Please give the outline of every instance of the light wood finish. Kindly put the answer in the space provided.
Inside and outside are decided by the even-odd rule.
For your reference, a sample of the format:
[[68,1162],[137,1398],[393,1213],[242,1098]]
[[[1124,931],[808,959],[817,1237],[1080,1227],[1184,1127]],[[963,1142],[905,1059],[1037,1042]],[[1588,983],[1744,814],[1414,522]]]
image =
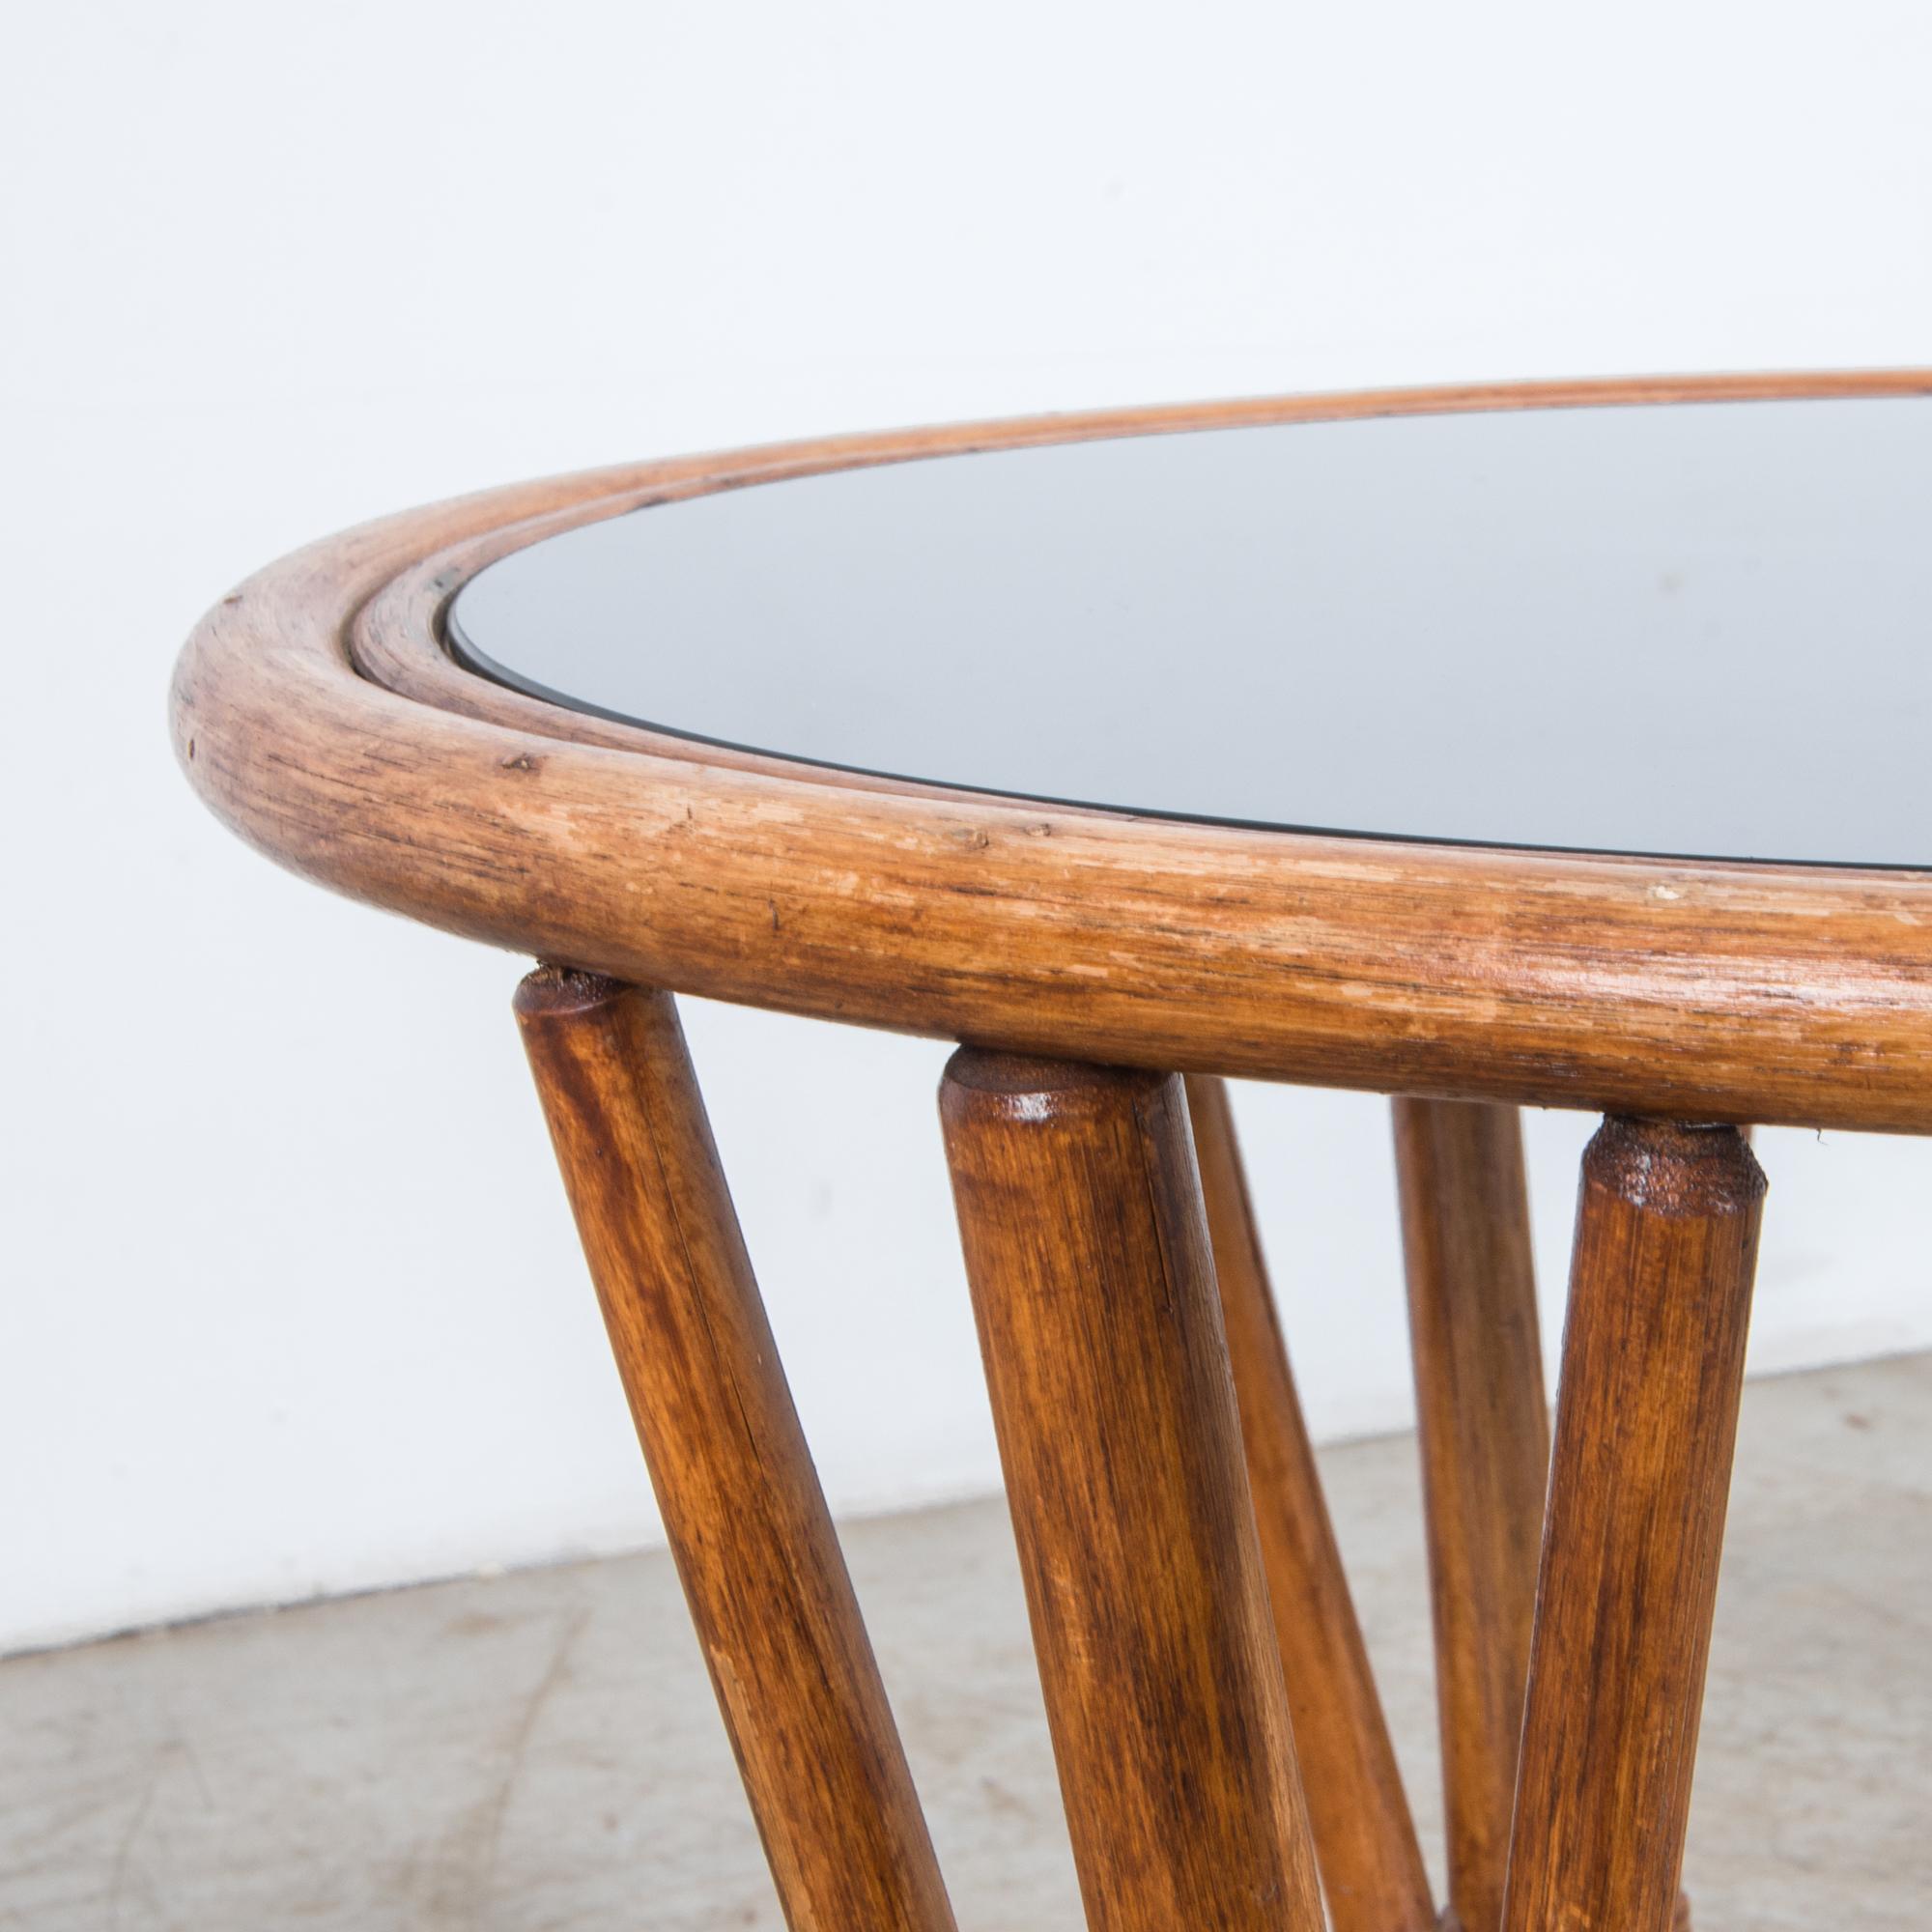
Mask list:
[[1435,1922],[1426,1870],[1346,1577],[1295,1386],[1261,1244],[1225,1083],[1208,1076],[1188,1076],[1185,1085],[1264,1569],[1322,1886],[1333,1932],[1427,1932]]
[[1736,1130],[1609,1120],[1585,1153],[1506,1902],[1505,1932],[1667,1932],[1674,1918],[1730,1471],[1765,1180]]
[[1549,1459],[1549,1443],[1520,1121],[1515,1109],[1477,1103],[1401,1098],[1393,1112],[1428,1534],[1448,1854],[1450,1923],[1465,1932],[1499,1932]]
[[953,1922],[882,1685],[776,1353],[670,998],[579,973],[540,970],[521,985],[515,1008],[679,1574],[792,1932],[950,1932]]
[[1321,1932],[1321,1907],[1245,1476],[1238,1425],[1182,1091],[1178,1078],[961,1051],[947,1067],[940,1103],[974,1301],[1076,1865],[1093,1932]]
[[491,555],[558,529],[671,496],[943,452],[1214,426],[1460,410],[1932,391],[1932,374],[1909,373],[1468,388],[1289,399],[890,435],[618,469],[519,487],[396,518],[315,546],[252,579],[203,620],[178,667],[173,716],[177,751],[205,800],[243,836],[310,878],[454,931],[636,981],[1019,1051],[1422,1094],[1827,1126],[1932,1131],[1932,874],[1591,858],[1254,832],[949,795],[724,753],[581,717],[460,673],[440,653],[437,617],[449,595]]

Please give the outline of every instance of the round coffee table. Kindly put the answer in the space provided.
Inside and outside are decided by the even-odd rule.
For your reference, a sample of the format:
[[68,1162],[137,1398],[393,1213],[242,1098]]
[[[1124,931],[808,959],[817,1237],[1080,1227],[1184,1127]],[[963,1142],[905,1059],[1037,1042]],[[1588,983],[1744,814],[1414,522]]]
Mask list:
[[[244,838],[322,884],[539,959],[516,1009],[685,1587],[789,1921],[796,1927],[950,1927],[950,1907],[719,1172],[670,996],[678,990],[963,1041],[942,1083],[941,1115],[1076,1862],[1094,1927],[1290,1930],[1417,1932],[1436,1920],[1264,1276],[1222,1076],[1366,1088],[1393,1094],[1427,1501],[1450,1853],[1447,1918],[1467,1932],[1662,1932],[1674,1916],[1764,1181],[1746,1142],[1750,1122],[1932,1132],[1932,374],[1566,384],[1314,397],[877,436],[636,467],[517,487],[370,525],[270,567],[209,613],[176,672],[175,742],[202,797]],[[1518,1105],[1605,1112],[1584,1160],[1554,1439],[1543,1402]]]

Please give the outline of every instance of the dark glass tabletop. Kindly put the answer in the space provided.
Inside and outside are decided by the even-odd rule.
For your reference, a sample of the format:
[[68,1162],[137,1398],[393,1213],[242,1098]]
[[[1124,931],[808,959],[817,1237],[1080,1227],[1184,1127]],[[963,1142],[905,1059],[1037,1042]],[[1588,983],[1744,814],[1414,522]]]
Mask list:
[[553,701],[681,735],[867,773],[1147,814],[1379,837],[1665,856],[1932,867],[1932,398],[1611,406],[1245,427],[950,456],[765,484],[641,510],[535,544],[483,570],[453,602],[449,641],[469,668]]

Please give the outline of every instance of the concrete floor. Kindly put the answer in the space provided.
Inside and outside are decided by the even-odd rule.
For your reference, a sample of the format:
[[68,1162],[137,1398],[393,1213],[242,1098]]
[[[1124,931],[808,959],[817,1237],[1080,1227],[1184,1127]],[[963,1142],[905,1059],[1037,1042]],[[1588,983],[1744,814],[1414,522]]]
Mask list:
[[[436,1586],[185,1628],[0,1663],[0,1921],[46,1932],[171,1927],[225,1932],[279,1927],[648,1928],[668,1932],[781,1926],[668,1559],[649,1555]],[[1932,1355],[1755,1383],[1747,1390],[1688,1874],[1701,1932],[1905,1932],[1932,1921]],[[964,1932],[1042,1932],[1080,1924],[1005,1515],[996,1502],[853,1525],[846,1542]],[[1433,1850],[1439,1828],[1426,1605],[1412,1442],[1396,1437],[1327,1453],[1328,1486],[1420,1822]]]

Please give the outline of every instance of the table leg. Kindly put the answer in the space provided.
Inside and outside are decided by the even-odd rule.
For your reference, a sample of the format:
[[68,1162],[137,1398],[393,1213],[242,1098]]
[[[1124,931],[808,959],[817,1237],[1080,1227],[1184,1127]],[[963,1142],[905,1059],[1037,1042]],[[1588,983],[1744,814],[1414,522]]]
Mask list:
[[781,1366],[722,1173],[672,1001],[665,994],[584,974],[542,968],[521,984],[515,1009],[687,1599],[789,1925],[797,1932],[951,1932],[952,1918],[877,1668]]
[[1252,1208],[1226,1086],[1219,1078],[1189,1075],[1185,1084],[1264,1563],[1318,1861],[1332,1932],[1426,1932],[1435,1921],[1427,1874],[1305,1425]]
[[1504,1918],[1505,1932],[1667,1932],[1678,1910],[1678,1888],[1736,1427],[1764,1179],[1736,1129],[1610,1119],[1592,1141],[1584,1158]]
[[940,1101],[966,1258],[1076,1866],[1093,1932],[1321,1932],[1321,1907],[1278,1654],[1274,1643],[1184,1097],[1179,1078],[963,1051],[948,1065]]
[[1520,1121],[1514,1107],[1399,1097],[1393,1111],[1427,1523],[1448,1855],[1450,1923],[1466,1932],[1499,1932],[1548,1469],[1549,1442]]

